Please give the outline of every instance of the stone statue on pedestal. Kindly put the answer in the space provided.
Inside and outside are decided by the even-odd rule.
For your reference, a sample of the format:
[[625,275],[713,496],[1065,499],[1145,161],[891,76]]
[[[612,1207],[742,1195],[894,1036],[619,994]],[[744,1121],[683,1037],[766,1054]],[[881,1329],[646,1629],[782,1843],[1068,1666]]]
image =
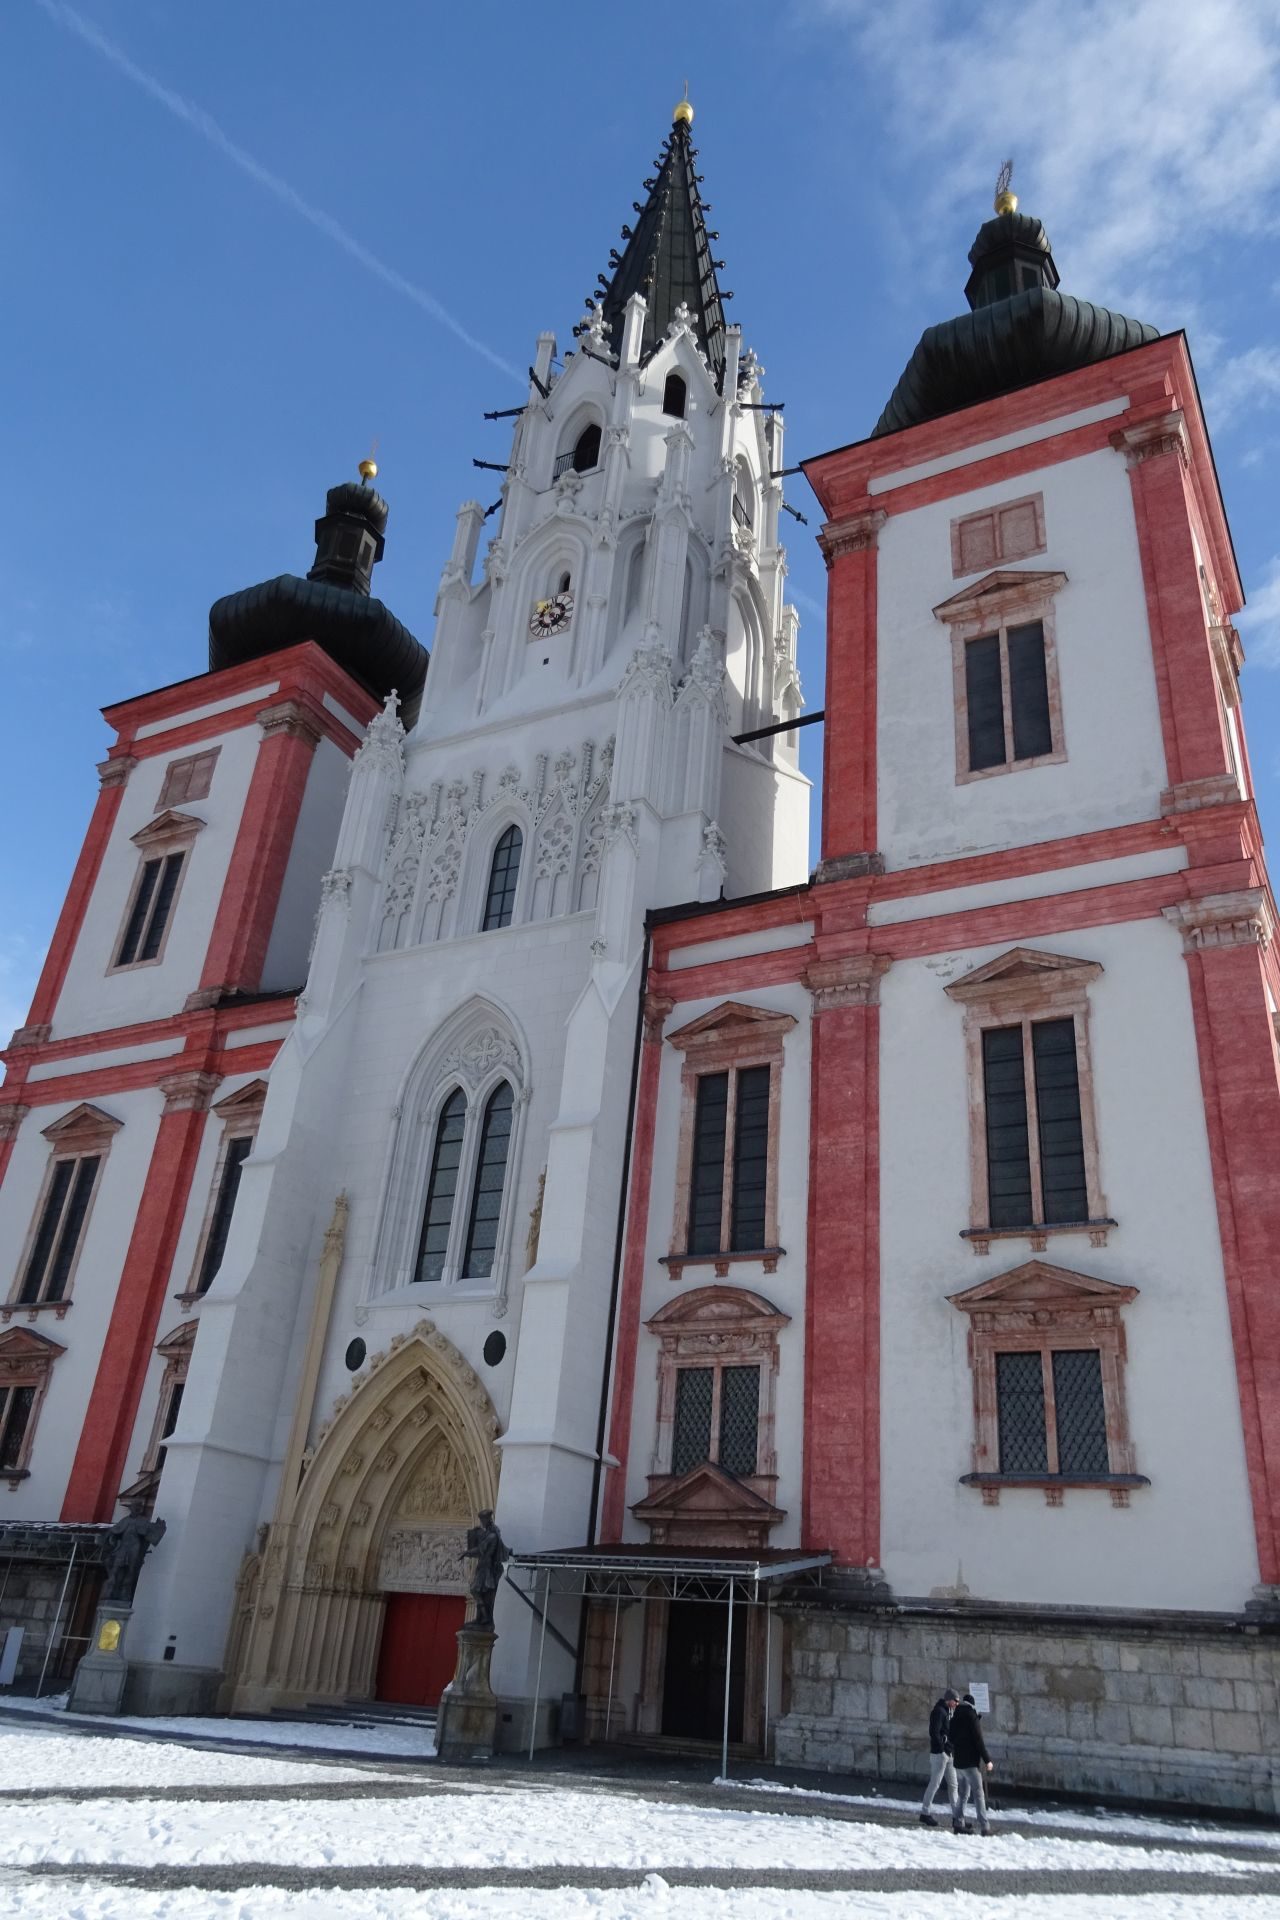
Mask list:
[[468,1529],[466,1546],[461,1557],[476,1561],[468,1592],[475,1604],[475,1614],[471,1625],[489,1629],[493,1627],[495,1597],[503,1576],[509,1552],[496,1525],[492,1511],[484,1510],[479,1514],[479,1525]]
[[163,1537],[166,1531],[166,1521],[129,1512],[112,1526],[109,1537],[111,1543],[101,1601],[122,1608],[131,1606],[146,1555]]

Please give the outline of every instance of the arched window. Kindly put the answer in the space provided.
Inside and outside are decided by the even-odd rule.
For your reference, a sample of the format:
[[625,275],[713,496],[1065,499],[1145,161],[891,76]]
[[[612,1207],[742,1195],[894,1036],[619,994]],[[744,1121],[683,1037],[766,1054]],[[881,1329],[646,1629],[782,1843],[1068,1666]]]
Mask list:
[[664,414],[680,418],[685,417],[687,398],[687,388],[684,379],[677,373],[673,372],[667,376],[664,388],[662,410]]
[[521,830],[514,823],[502,835],[495,846],[481,930],[486,931],[507,927],[512,920],[523,842]]
[[503,1080],[491,1095],[485,1109],[478,1152],[465,1254],[461,1274],[463,1279],[488,1277],[492,1274],[511,1137],[514,1102],[511,1085]]
[[443,1276],[456,1197],[459,1166],[465,1129],[467,1103],[465,1093],[458,1087],[446,1101],[438,1121],[415,1274],[417,1281],[439,1281]]
[[570,592],[572,584],[572,578],[570,570],[563,570],[559,577],[556,591],[561,594]]
[[642,539],[636,545],[629,559],[626,580],[624,604],[624,620],[640,607],[645,554],[645,545]]
[[746,530],[752,529],[754,524],[754,487],[750,471],[743,462],[739,461],[736,471],[733,501],[733,518],[737,525]]
[[599,465],[601,444],[601,430],[599,424],[593,423],[585,427],[575,443],[572,460],[573,470],[580,473],[591,470]]

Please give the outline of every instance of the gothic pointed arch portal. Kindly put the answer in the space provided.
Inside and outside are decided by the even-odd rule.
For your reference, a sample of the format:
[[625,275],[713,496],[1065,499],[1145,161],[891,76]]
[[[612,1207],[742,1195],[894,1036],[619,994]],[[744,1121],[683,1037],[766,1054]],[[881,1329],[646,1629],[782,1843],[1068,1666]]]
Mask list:
[[497,1418],[485,1388],[463,1356],[426,1318],[410,1334],[397,1337],[319,1431],[294,1499],[284,1504],[257,1553],[246,1560],[227,1660],[229,1705],[238,1711],[304,1704],[313,1700],[369,1697],[374,1690],[387,1593],[394,1592],[466,1593],[466,1574],[460,1555],[472,1516],[496,1504],[499,1466]]

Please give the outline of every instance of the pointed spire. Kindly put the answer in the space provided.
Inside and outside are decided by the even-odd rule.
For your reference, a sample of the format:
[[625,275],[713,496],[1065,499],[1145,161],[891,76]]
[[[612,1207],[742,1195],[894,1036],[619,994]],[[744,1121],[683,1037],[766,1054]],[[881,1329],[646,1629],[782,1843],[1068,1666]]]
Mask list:
[[655,165],[654,175],[645,181],[646,203],[634,203],[638,218],[634,227],[623,226],[624,252],[611,254],[612,279],[602,281],[601,307],[615,353],[619,349],[625,305],[635,292],[643,294],[648,306],[641,351],[647,356],[665,337],[679,307],[687,307],[694,334],[718,382],[726,360],[723,299],[715,273],[724,263],[712,257],[711,242],[719,236],[706,228],[705,216],[712,209],[700,196],[700,177],[695,170],[697,152],[691,141],[692,106],[683,98],[674,111],[672,126]]

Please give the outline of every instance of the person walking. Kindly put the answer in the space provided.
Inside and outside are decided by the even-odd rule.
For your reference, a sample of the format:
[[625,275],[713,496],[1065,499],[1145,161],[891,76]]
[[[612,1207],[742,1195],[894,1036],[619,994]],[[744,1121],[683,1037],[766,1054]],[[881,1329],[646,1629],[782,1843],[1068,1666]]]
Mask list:
[[979,1834],[986,1835],[990,1830],[984,1788],[984,1775],[992,1770],[992,1763],[987,1752],[973,1695],[967,1692],[951,1716],[949,1732],[957,1785],[953,1808],[953,1832],[972,1833],[973,1829],[965,1820],[967,1799],[972,1795]]
[[922,1826],[936,1827],[938,1822],[932,1811],[932,1805],[940,1785],[944,1783],[954,1822],[956,1816],[957,1790],[950,1735],[951,1715],[960,1698],[954,1689],[947,1689],[932,1708],[929,1720],[930,1774],[919,1817]]

